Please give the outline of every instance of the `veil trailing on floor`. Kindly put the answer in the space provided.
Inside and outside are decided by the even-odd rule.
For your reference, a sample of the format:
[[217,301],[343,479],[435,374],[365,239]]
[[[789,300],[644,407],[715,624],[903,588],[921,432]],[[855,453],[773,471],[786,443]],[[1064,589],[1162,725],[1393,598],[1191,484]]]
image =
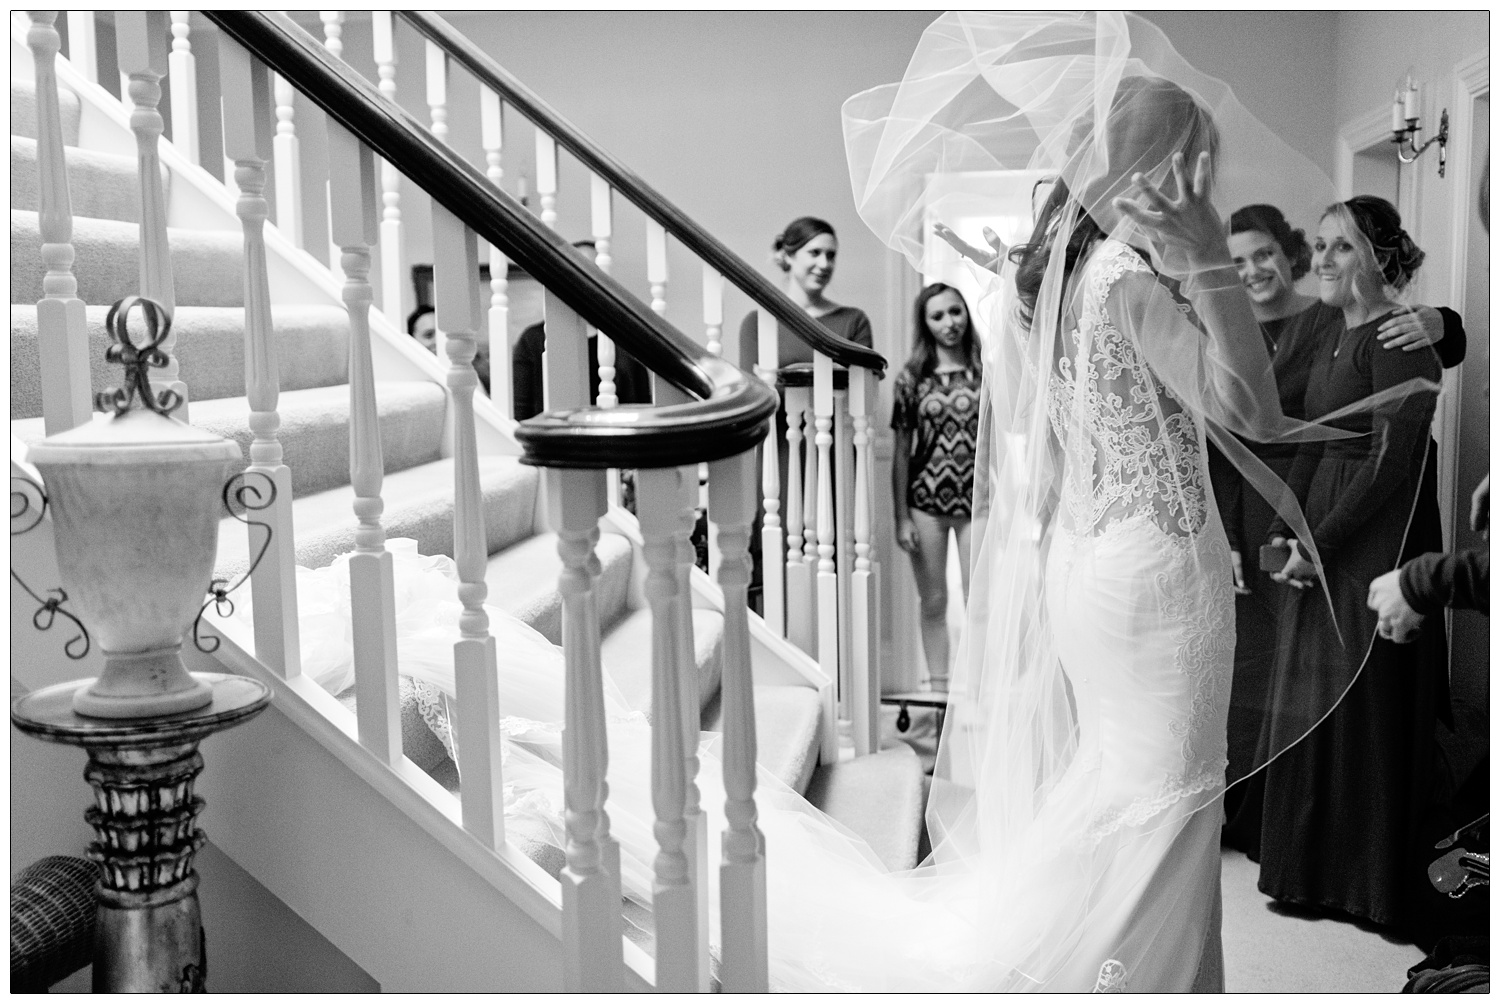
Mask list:
[[[1150,524],[1182,560],[1172,575],[1212,577],[1229,588],[1219,521],[1200,457],[1206,438],[1220,449],[1320,560],[1293,494],[1241,441],[1309,443],[1355,436],[1331,421],[1375,414],[1438,389],[1414,380],[1309,425],[1283,416],[1270,359],[1226,248],[1207,256],[1121,210],[1118,199],[1142,200],[1138,176],[1176,199],[1206,152],[1211,202],[1223,222],[1239,206],[1265,202],[1314,225],[1336,194],[1326,175],[1243,108],[1225,84],[1188,66],[1154,25],[1127,13],[947,13],[926,30],[901,82],[855,95],[843,109],[855,204],[872,231],[926,275],[936,271],[924,230],[964,209],[951,176],[974,172],[1044,172],[1053,184],[1031,239],[981,275],[988,291],[975,311],[989,321],[981,441],[976,466],[976,548],[966,628],[954,669],[950,704],[929,818],[937,858],[989,853],[1032,827],[1036,807],[1076,764],[1081,708],[1064,668],[1076,630],[1139,616],[1139,585],[1127,577],[1096,584],[1136,592],[1113,606],[1072,605],[1097,619],[1087,626],[1052,623],[1061,604],[1048,601],[1048,564],[1060,535],[1067,537],[1068,581],[1075,592],[1096,558],[1122,524]],[[1184,730],[1181,760],[1161,764],[1161,782],[1125,806],[1106,798],[1092,828],[1145,817],[1175,797],[1223,784],[1223,735],[1206,714],[1170,726]],[[1355,656],[1299,689],[1296,704],[1270,708],[1256,768],[1292,744],[1327,714],[1353,682],[1369,638],[1348,637],[1343,644]],[[1227,702],[1229,681],[1201,670],[1191,700],[1207,707]],[[1199,646],[1233,645],[1233,620],[1204,629]],[[1221,616],[1222,604],[1207,603],[1202,616]]]
[[[1306,525],[1287,489],[1235,438],[1300,442],[1353,435],[1283,417],[1264,344],[1228,252],[1172,236],[1170,214],[1148,201],[1140,224],[1115,201],[1140,198],[1137,172],[1177,200],[1204,151],[1219,219],[1244,203],[1271,202],[1294,218],[1312,219],[1334,199],[1326,177],[1247,113],[1223,84],[1191,69],[1152,25],[1126,14],[945,14],[924,33],[903,82],[853,96],[843,109],[855,203],[875,234],[924,268],[923,228],[944,216],[944,174],[1042,169],[1056,179],[1033,240],[1003,262],[976,312],[990,319],[974,517],[979,531],[968,610],[927,818],[934,853],[914,871],[889,874],[865,843],[761,771],[757,801],[765,842],[772,986],[790,990],[1185,990],[1208,985],[1217,948],[1218,811],[1225,770],[1224,724],[1234,632],[1228,552],[1201,456],[1211,436],[1306,540]],[[490,607],[491,627],[501,640],[507,821],[535,819],[561,847],[561,659],[522,624]],[[648,902],[655,845],[651,824],[649,727],[614,694],[609,703],[609,820],[620,845],[625,895]],[[452,568],[396,549],[400,671],[452,698],[451,642],[458,634]],[[335,676],[347,645],[347,572],[337,566],[300,577],[305,671]],[[715,848],[724,823],[719,767],[706,736],[698,781]],[[1320,681],[1324,714],[1353,677]],[[426,709],[440,737],[449,731],[442,699]],[[1307,730],[1301,722],[1272,744],[1281,749]],[[321,670],[308,661],[309,648],[328,655]]]

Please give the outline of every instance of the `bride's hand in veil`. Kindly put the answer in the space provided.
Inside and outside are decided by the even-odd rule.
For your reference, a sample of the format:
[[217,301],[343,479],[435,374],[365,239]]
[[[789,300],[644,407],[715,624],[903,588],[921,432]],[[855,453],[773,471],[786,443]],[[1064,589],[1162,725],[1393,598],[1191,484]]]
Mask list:
[[1151,238],[1165,245],[1181,249],[1187,255],[1189,264],[1199,267],[1217,267],[1231,264],[1224,224],[1211,200],[1211,166],[1208,152],[1199,153],[1190,184],[1185,174],[1185,157],[1179,152],[1173,155],[1171,168],[1178,195],[1177,199],[1169,199],[1145,175],[1137,173],[1132,180],[1142,193],[1138,200],[1117,197],[1113,201],[1114,206],[1140,226]]
[[987,226],[983,228],[983,235],[991,247],[987,250],[978,248],[968,243],[947,225],[939,221],[934,224],[933,233],[942,239],[959,253],[987,270],[998,271],[1008,248],[995,232]]

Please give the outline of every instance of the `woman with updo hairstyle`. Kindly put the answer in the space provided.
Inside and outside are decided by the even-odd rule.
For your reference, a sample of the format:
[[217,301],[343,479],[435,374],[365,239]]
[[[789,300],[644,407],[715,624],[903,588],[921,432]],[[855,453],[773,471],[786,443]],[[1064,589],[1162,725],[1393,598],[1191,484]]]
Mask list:
[[[822,219],[806,216],[793,220],[772,241],[773,262],[783,274],[783,289],[790,298],[835,335],[868,347],[873,347],[872,327],[867,316],[860,308],[838,304],[827,297],[825,292],[834,275],[838,249],[838,241],[833,227]],[[813,362],[813,350],[784,327],[779,326],[778,365]],[[757,313],[753,311],[744,318],[740,329],[741,367],[751,371],[758,357],[758,330]]]
[[1396,208],[1382,198],[1365,195],[1329,207],[1317,228],[1312,264],[1322,304],[1339,311],[1344,325],[1314,347],[1302,411],[1314,420],[1379,394],[1383,404],[1327,423],[1358,436],[1300,445],[1286,481],[1300,502],[1323,569],[1319,577],[1306,547],[1278,516],[1268,532],[1272,547],[1291,555],[1272,577],[1280,586],[1276,654],[1270,685],[1271,706],[1279,713],[1323,699],[1319,689],[1348,687],[1341,703],[1265,770],[1259,845],[1260,890],[1280,901],[1341,912],[1411,933],[1432,852],[1417,839],[1431,789],[1435,721],[1449,720],[1445,637],[1440,627],[1403,646],[1377,636],[1377,615],[1365,606],[1371,580],[1416,555],[1443,547],[1430,430],[1442,367],[1435,351],[1384,351],[1377,335],[1384,320],[1405,308],[1397,301],[1426,256],[1402,227]]
[[[833,227],[825,220],[805,215],[790,222],[772,241],[773,264],[784,274],[783,289],[791,299],[833,334],[866,347],[873,347],[873,332],[868,316],[859,308],[839,304],[826,297],[825,290],[833,278],[838,252],[838,241]],[[778,322],[778,367],[813,362],[813,349]],[[741,321],[739,366],[753,373],[758,359],[758,311],[752,311]],[[760,612],[763,575],[760,544],[761,514],[757,512],[750,543],[753,570],[749,593],[752,608]],[[781,485],[787,485],[786,417],[784,407],[777,411],[777,437]]]
[[[1302,229],[1292,227],[1278,207],[1252,203],[1231,214],[1229,248],[1271,356],[1283,414],[1297,418],[1316,419],[1304,407],[1314,356],[1320,347],[1330,347],[1344,330],[1344,311],[1296,288],[1312,269],[1312,247]],[[1247,487],[1241,475],[1216,448],[1210,447],[1210,472],[1216,499],[1230,544],[1236,591],[1235,675],[1229,715],[1229,779],[1238,779],[1257,761],[1267,683],[1275,657],[1276,617],[1284,589],[1259,567],[1257,548],[1265,541],[1275,511],[1259,492]],[[1379,325],[1375,336],[1385,351],[1420,352],[1434,345],[1444,368],[1458,365],[1465,355],[1466,337],[1459,315],[1446,308],[1402,307]],[[1254,857],[1258,856],[1260,821],[1260,779],[1254,778],[1227,791],[1224,841]],[[1286,480],[1297,451],[1297,444],[1248,442],[1244,443],[1279,479]]]

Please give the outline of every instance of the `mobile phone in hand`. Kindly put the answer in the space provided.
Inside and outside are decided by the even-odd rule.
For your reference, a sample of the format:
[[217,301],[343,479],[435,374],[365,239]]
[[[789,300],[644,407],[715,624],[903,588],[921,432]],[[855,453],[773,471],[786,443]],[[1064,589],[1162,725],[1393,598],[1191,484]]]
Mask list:
[[1260,547],[1259,561],[1260,569],[1265,572],[1272,573],[1281,572],[1291,557],[1290,544],[1275,545],[1267,544]]

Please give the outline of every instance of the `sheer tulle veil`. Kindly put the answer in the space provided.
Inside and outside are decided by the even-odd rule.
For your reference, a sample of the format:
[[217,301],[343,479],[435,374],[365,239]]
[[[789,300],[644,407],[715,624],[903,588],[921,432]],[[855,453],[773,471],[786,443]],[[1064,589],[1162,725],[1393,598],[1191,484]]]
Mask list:
[[[1078,784],[1079,745],[1098,709],[1082,706],[1063,664],[1077,630],[1100,625],[1056,623],[1056,546],[1066,534],[1068,589],[1077,589],[1110,543],[1112,525],[1134,519],[1154,523],[1183,558],[1173,575],[1229,578],[1223,532],[1198,458],[1208,440],[1217,445],[1305,542],[1312,539],[1292,494],[1240,441],[1309,441],[1352,434],[1284,417],[1267,353],[1230,260],[1198,261],[1120,211],[1115,199],[1138,196],[1137,173],[1174,197],[1173,157],[1182,154],[1189,178],[1200,152],[1210,154],[1212,202],[1224,222],[1238,206],[1269,202],[1292,219],[1314,223],[1335,200],[1334,186],[1316,166],[1249,113],[1225,84],[1187,65],[1155,25],[1128,13],[947,13],[925,31],[902,81],[854,95],[842,110],[855,205],[873,232],[921,271],[930,272],[924,228],[943,218],[954,190],[944,177],[967,172],[1044,171],[1057,180],[1030,246],[980,274],[989,291],[975,309],[988,323],[972,586],[928,816],[936,865],[1035,852],[1035,844],[1078,836],[1038,826],[1058,784]],[[1100,795],[1103,816],[1058,824],[1097,834],[1123,824],[1149,833],[1152,816],[1184,798],[1196,809],[1215,807],[1224,781],[1223,715],[1216,724],[1170,722],[1182,731],[1181,759],[1161,765],[1159,783],[1126,804]],[[1112,253],[1134,280],[1111,287],[1109,315],[1149,374],[1132,382],[1129,366],[1088,322],[1082,259]],[[1103,411],[1175,446],[1142,478],[1110,469],[1089,430]],[[1320,683],[1314,702],[1268,728],[1260,766],[1307,732],[1344,695],[1362,660]],[[1190,700],[1207,709],[1227,702],[1229,681],[1203,671]],[[1234,645],[1233,605],[1228,620],[1208,625],[1186,648]],[[1374,411],[1395,397],[1434,393],[1435,386],[1412,382],[1353,408]],[[1129,622],[1129,596],[1099,613]],[[1100,592],[1134,590],[1129,580],[1093,582]],[[1093,365],[1094,380],[1061,378]],[[1224,655],[1204,650],[1201,665]],[[1112,641],[1131,646],[1128,630]]]

